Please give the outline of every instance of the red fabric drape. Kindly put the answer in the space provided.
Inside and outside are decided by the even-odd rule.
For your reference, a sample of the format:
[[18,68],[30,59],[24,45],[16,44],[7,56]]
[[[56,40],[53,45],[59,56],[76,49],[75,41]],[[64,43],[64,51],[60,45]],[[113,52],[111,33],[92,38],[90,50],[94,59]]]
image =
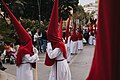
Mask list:
[[47,33],[47,37],[50,42],[57,42],[61,41],[61,40],[58,33],[59,32],[58,27],[58,0],[54,0],[54,3],[51,15],[50,20],[48,27]]
[[99,0],[99,4],[98,21],[98,26],[96,42],[95,52],[93,60],[91,69],[88,77],[87,80],[120,80],[120,41],[119,43],[120,39],[120,30],[119,32],[120,28],[120,23],[119,25],[120,19],[119,21],[120,17],[120,13],[119,8],[120,7],[119,0]]

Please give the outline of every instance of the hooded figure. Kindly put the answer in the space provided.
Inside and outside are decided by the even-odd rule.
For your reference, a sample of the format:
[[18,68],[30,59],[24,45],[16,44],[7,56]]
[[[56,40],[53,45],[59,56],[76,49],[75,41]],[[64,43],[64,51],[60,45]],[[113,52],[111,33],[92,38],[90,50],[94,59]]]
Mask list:
[[70,18],[69,16],[66,28],[65,39],[65,43],[67,54],[67,62],[70,63],[71,56],[70,49],[70,35],[69,28],[70,22]]
[[71,48],[70,46],[71,50],[70,48],[72,54],[77,54],[78,52],[78,37],[76,33],[76,22],[74,22],[74,26],[73,31],[71,35],[71,39],[70,37],[71,41]]
[[66,51],[64,43],[58,33],[59,32],[58,27],[58,0],[54,0],[54,5],[53,7],[51,16],[50,21],[48,28],[47,35],[48,41],[49,41],[47,45],[47,50],[45,62],[45,65],[49,66],[53,66],[51,68],[50,77],[49,75],[49,80],[71,80],[71,75],[69,67],[67,63],[66,56]]
[[68,43],[68,37],[70,36],[69,31],[70,20],[70,16],[68,19],[68,22],[66,28],[65,39],[65,43]]
[[83,40],[82,42],[83,38],[81,31],[81,25],[79,25],[79,30],[77,36],[78,34],[78,49],[83,49]]
[[76,33],[76,22],[74,22],[74,26],[73,31],[71,35],[71,40],[73,41],[77,41],[78,39],[78,37]]
[[16,61],[17,69],[16,80],[33,80],[33,73],[31,68],[33,68],[31,67],[35,68],[35,63],[38,59],[38,55],[36,53],[34,56],[33,51],[34,53],[32,45],[32,40],[30,36],[23,27],[18,21],[16,18],[9,9],[3,0],[2,0],[3,4],[4,4],[5,8],[6,9],[8,13],[10,18],[11,18],[12,23],[18,35],[20,43],[20,46],[17,53],[17,57]]
[[[61,49],[63,53],[64,58],[66,59],[67,57],[66,56],[66,52],[64,44],[60,36],[58,35],[61,35],[57,33],[59,32],[58,28],[58,0],[55,0],[52,12],[49,25],[48,24],[47,37],[48,41],[51,42],[52,46],[53,49],[57,47]],[[52,66],[54,64],[55,60],[56,59],[51,59],[53,60],[49,59],[49,58],[47,54],[46,53],[45,65],[50,66]]]
[[79,29],[77,34],[78,36],[78,40],[82,40],[83,37],[81,31],[81,25],[79,25]]

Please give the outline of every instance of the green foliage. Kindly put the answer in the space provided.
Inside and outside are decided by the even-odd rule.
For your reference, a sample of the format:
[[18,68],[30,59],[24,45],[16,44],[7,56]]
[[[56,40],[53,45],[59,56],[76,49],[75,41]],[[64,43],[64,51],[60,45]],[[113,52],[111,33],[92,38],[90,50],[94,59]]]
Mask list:
[[[39,17],[43,22],[44,20],[49,21],[49,20],[51,13],[54,2],[53,1],[55,0],[7,0],[4,2],[6,2],[11,10],[17,18],[18,19],[21,17],[28,19],[37,20],[39,20]],[[59,0],[59,14],[61,18],[62,16],[63,20],[66,20],[71,14],[70,15],[70,11],[73,7],[74,13],[77,11],[76,7],[78,4],[78,0]],[[4,9],[1,9],[5,12],[4,8],[3,7],[3,6],[1,7]],[[37,5],[39,4],[40,6]],[[40,7],[40,12],[39,10]],[[39,16],[40,14],[40,18]]]
[[[39,29],[43,31],[46,27],[45,25],[40,24],[38,20],[34,20],[26,19],[21,19],[20,21],[22,25],[25,29],[30,28],[33,32],[37,29]],[[47,25],[47,24],[46,23],[46,25]]]
[[15,42],[15,41],[10,35],[12,34],[12,30],[10,30],[8,26],[9,26],[4,19],[1,18],[0,21],[0,33],[3,37],[2,41],[1,39],[0,41],[9,42]]
[[68,20],[66,19],[70,16],[72,16],[72,14],[70,12],[72,9],[74,14],[77,10],[76,8],[78,5],[78,0],[59,0],[59,12],[60,18],[61,16],[63,20]]
[[[54,2],[53,1],[55,0],[5,0],[5,1],[10,9],[18,20],[19,20],[25,29],[28,28],[30,28],[34,33],[36,29],[40,29],[42,32],[45,28],[46,29],[50,19],[49,20],[51,13]],[[73,10],[75,16],[76,15],[76,18],[78,18],[82,21],[85,17],[86,19],[86,14],[85,14],[83,9],[80,5],[80,9],[79,9],[78,4],[78,0],[59,0],[59,13],[60,19],[62,16],[63,20],[65,20],[70,16],[72,16],[70,12],[70,10],[74,9]],[[13,37],[14,32],[15,32],[13,27],[12,24],[8,25],[5,20],[0,22],[3,24],[0,24],[0,26],[2,29],[0,29],[0,31],[2,30],[2,32],[1,32],[4,36],[4,39],[7,41],[11,40],[10,41],[14,40]],[[6,11],[3,6],[4,5],[0,5],[0,6],[5,13],[4,17],[8,17],[8,15]],[[40,18],[41,21],[43,21],[44,25],[40,24],[39,19]],[[39,6],[38,7],[38,2],[41,5]],[[40,17],[39,17],[39,13],[40,13]],[[78,15],[80,16],[77,17],[77,15]],[[9,35],[10,37],[8,40]],[[38,8],[40,8],[40,12],[39,9]],[[78,12],[79,11],[79,14]]]
[[4,51],[5,47],[0,40],[0,53],[2,53]]
[[76,13],[73,14],[73,19],[79,19],[82,25],[83,25],[87,24],[91,16],[91,14],[87,13],[86,14],[82,6],[83,5],[78,5],[80,6],[76,7],[77,9]]

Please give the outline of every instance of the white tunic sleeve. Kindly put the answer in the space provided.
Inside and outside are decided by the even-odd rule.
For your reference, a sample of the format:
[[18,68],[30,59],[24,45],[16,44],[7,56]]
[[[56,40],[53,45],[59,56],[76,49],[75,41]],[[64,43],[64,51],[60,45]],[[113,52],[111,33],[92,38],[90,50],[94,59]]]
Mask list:
[[60,53],[61,53],[59,48],[55,48],[53,51],[52,48],[50,41],[47,45],[47,52],[50,59],[56,58]]
[[25,62],[33,63],[38,61],[39,59],[38,54],[33,54],[35,55],[31,56],[28,54],[27,53],[24,57],[22,62],[24,63]]
[[70,35],[68,38],[67,47],[70,47]]
[[48,55],[50,59],[57,58],[55,57],[59,56],[60,52],[60,49],[58,48],[53,49],[55,50],[50,50],[48,51]]

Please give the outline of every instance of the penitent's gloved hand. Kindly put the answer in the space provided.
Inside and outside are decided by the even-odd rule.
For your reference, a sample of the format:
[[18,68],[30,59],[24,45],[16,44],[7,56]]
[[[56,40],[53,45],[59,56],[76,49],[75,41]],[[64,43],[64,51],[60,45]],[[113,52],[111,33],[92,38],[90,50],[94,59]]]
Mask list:
[[46,50],[48,53],[52,51],[52,49],[51,42],[48,42],[47,45],[47,49]]

